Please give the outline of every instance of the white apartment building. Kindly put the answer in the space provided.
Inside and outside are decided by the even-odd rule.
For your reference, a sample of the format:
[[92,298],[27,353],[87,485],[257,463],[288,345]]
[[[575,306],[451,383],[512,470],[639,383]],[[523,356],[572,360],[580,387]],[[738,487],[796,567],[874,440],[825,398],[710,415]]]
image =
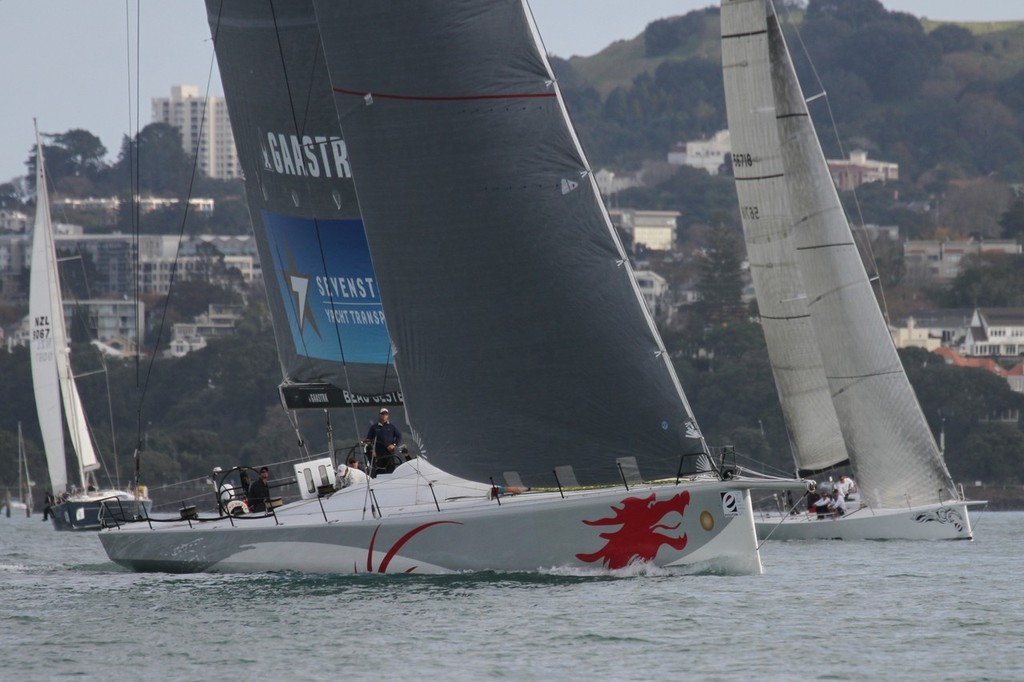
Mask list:
[[987,356],[1008,357],[1024,355],[1024,308],[979,308],[974,311],[964,344],[964,354],[971,356]]
[[219,179],[230,179],[242,177],[231,128],[225,98],[216,96],[204,97],[199,95],[198,87],[191,85],[172,86],[170,97],[152,98],[152,121],[171,125],[181,132],[184,150],[189,156],[196,155],[199,169],[209,177]]
[[731,152],[730,132],[726,129],[719,131],[710,139],[690,141],[678,143],[671,148],[667,157],[668,164],[685,165],[704,170],[711,175],[717,175],[721,166],[725,163],[727,157]]

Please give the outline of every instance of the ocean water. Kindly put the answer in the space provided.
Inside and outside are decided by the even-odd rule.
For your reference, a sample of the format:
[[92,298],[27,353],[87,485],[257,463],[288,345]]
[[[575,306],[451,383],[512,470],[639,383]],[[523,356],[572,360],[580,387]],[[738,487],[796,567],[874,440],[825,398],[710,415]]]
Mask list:
[[768,542],[761,547],[765,573],[759,576],[682,576],[659,570],[472,574],[451,576],[180,575],[129,573],[108,561],[94,533],[56,532],[38,516],[0,519],[0,679],[26,681],[62,678],[162,680],[479,680],[923,680],[1024,680],[1024,512],[982,512],[974,517],[974,542]]

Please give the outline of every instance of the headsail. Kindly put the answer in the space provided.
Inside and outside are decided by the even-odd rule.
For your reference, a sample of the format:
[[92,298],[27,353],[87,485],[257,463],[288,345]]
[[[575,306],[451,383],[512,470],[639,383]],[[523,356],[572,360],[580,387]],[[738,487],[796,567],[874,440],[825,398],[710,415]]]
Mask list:
[[353,185],[346,144],[341,135],[311,2],[207,0],[207,10],[239,157],[245,177],[247,198],[264,274],[283,375],[282,395],[290,408],[394,404],[402,402],[376,277],[371,263]]
[[30,279],[29,313],[31,324],[31,362],[34,392],[52,490],[59,495],[67,486],[67,467],[63,435],[64,431],[62,413],[66,418],[79,473],[79,486],[86,487],[86,473],[100,468],[73,375],[59,279],[56,249],[50,212],[43,148],[37,129],[36,134],[36,213],[34,225]]
[[681,454],[706,448],[663,344],[638,289],[626,255],[607,216],[590,167],[574,131],[527,5],[521,0],[448,0],[434,3],[316,2],[316,8],[341,123],[351,154],[357,189],[413,425],[430,444],[435,463],[452,473],[480,480],[514,468],[528,479],[550,481],[554,465],[571,464],[582,483],[617,479],[614,458],[635,454],[645,477],[674,474]]
[[768,35],[764,0],[722,0],[721,15],[723,73],[735,179],[749,261],[772,370],[799,472],[802,476],[846,462],[848,458],[810,318],[810,313],[793,246],[793,224],[780,151],[768,50]]
[[871,505],[885,507],[957,499],[954,486],[901,363],[864,268],[824,158],[777,19],[769,1],[767,28],[782,158],[794,223],[794,241],[812,320],[840,424],[851,460],[855,463],[861,494]]

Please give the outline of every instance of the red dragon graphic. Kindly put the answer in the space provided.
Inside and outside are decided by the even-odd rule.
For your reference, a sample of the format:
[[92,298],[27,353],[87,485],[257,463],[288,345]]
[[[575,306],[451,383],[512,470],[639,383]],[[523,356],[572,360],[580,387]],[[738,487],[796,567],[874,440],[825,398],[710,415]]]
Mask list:
[[[687,535],[681,531],[681,519],[690,500],[690,492],[684,491],[667,500],[658,503],[655,493],[644,499],[633,497],[623,499],[621,507],[612,507],[615,516],[594,521],[584,520],[585,524],[593,526],[622,526],[614,532],[600,533],[600,537],[607,541],[604,547],[591,554],[576,554],[578,559],[590,563],[600,560],[606,568],[613,569],[625,567],[636,558],[645,561],[653,560],[662,545],[668,545],[676,550],[683,550],[687,544]],[[667,516],[674,512],[681,518],[670,525],[664,522]]]

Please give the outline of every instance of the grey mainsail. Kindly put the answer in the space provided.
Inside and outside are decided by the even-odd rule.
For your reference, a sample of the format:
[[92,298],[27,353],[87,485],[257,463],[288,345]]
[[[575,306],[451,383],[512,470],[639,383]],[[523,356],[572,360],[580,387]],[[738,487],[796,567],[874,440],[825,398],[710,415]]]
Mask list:
[[645,478],[675,474],[682,454],[707,450],[669,358],[641,296],[626,255],[607,216],[587,159],[572,127],[527,5],[521,0],[451,0],[441,3],[394,3],[369,1],[316,2],[317,16],[367,232],[412,424],[430,446],[434,462],[455,474],[481,480],[516,468],[527,482],[550,481],[554,465],[572,464],[581,483],[617,480],[616,457],[636,455]]
[[240,162],[245,177],[247,198],[264,274],[283,376],[282,395],[289,408],[395,404],[402,401],[376,278],[368,252],[345,143],[338,124],[311,2],[273,2],[269,0],[207,0],[208,14]]
[[721,17],[723,75],[735,179],[749,262],[771,365],[799,475],[808,475],[849,461],[811,321],[808,302],[796,260],[786,176],[780,154],[768,50],[768,33],[764,0],[722,0]]
[[857,472],[862,498],[875,507],[896,507],[958,499],[956,490],[900,361],[859,254],[828,169],[775,12],[768,0],[767,25],[772,79],[783,165],[793,221],[794,243],[811,317],[847,450]]

